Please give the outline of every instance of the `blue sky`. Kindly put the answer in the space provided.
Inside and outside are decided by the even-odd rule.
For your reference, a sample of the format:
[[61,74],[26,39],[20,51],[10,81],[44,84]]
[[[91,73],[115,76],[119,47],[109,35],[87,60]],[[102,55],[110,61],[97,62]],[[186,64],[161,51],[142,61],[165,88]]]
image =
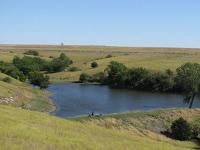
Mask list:
[[66,44],[105,45],[127,46],[164,47],[200,47],[200,0],[0,0],[0,44],[58,44],[62,42]]

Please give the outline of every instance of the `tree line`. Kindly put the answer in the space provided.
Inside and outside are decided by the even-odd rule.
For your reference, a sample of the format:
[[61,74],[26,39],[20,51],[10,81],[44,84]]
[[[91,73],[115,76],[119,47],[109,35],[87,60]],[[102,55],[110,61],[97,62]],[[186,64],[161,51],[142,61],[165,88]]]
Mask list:
[[186,95],[184,100],[189,103],[189,108],[191,108],[195,97],[199,92],[200,90],[200,64],[194,63],[188,63],[184,64],[176,69],[176,73],[175,74],[172,70],[168,69],[164,72],[157,72],[146,69],[141,67],[135,68],[128,68],[123,64],[118,62],[112,61],[107,67],[104,72],[96,74],[92,76],[89,75],[84,73],[80,75],[80,82],[100,82],[101,84],[105,84],[111,86],[109,87],[118,88],[125,88],[137,90],[142,90],[154,92],[174,92],[183,93]]
[[[55,58],[54,58],[50,61],[48,61],[39,57],[35,57],[27,56],[21,57],[23,58],[16,56],[14,57],[12,63],[5,63],[7,62],[0,61],[0,71],[14,78],[23,82],[27,81],[27,80],[32,84],[40,87],[41,88],[47,88],[49,84],[49,76],[45,75],[45,73],[50,73],[64,71],[71,63],[72,65],[72,60],[63,53],[61,53],[59,57]],[[32,50],[31,53],[33,53]]]

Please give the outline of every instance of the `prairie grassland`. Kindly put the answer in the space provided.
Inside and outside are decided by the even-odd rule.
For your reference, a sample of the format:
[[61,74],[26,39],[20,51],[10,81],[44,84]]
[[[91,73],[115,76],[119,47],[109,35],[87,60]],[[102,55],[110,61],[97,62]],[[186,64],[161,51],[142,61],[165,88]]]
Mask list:
[[53,109],[54,109],[53,106],[49,100],[48,97],[49,94],[45,91],[43,91],[37,88],[33,88],[33,87],[26,83],[23,83],[15,79],[10,77],[11,78],[11,82],[9,83],[2,81],[1,80],[6,77],[8,76],[0,72],[0,96],[0,97],[4,98],[5,97],[13,97],[15,101],[14,103],[8,103],[8,104],[13,106],[24,107],[28,109],[42,111],[49,111]]
[[[173,48],[143,48],[121,47],[97,46],[76,46],[70,45],[72,46],[40,45],[0,45],[0,60],[10,61],[16,55],[23,56],[23,52],[31,49],[36,50],[40,53],[40,57],[47,59],[51,59],[48,57],[57,57],[62,52],[68,56],[74,61],[73,65],[81,69],[81,71],[73,72],[68,72],[68,71],[57,73],[49,74],[50,78],[51,78],[51,82],[57,82],[76,81],[79,79],[79,75],[83,72],[90,74],[94,74],[105,70],[110,61],[117,61],[123,63],[128,67],[145,67],[145,68],[157,71],[163,71],[169,68],[173,70],[184,63],[189,62],[195,62],[200,63],[200,49]],[[92,61],[96,61],[99,64],[99,68],[91,69],[90,65]],[[111,55],[114,56],[110,58],[106,58],[107,55]]]
[[72,121],[58,118],[50,116],[47,114],[25,110],[8,106],[0,106],[0,140],[1,150],[21,150],[25,149],[34,150],[64,150],[68,149],[79,150],[89,149],[94,150],[98,150],[102,149],[107,150],[134,150],[153,150],[157,149],[168,150],[175,150],[192,149],[198,147],[198,145],[192,142],[185,142],[175,141],[159,135],[155,134],[153,138],[142,133],[139,130],[135,129],[135,133],[125,129],[118,129],[114,128],[110,129],[96,125],[95,123],[81,123],[76,121]]

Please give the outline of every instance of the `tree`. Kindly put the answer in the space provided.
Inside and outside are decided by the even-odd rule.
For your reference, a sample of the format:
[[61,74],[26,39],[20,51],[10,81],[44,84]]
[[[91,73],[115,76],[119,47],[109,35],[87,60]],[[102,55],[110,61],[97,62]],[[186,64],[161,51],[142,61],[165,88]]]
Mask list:
[[130,88],[141,89],[148,89],[146,80],[149,79],[150,73],[147,69],[143,68],[133,68],[128,70],[127,84]]
[[112,85],[110,86],[119,87],[123,87],[125,84],[127,77],[127,72],[128,70],[124,64],[113,61],[112,60],[108,66],[105,71],[107,74],[108,75],[107,80],[108,84]]
[[42,73],[34,71],[35,72],[30,72],[28,78],[31,84],[38,86],[42,89],[45,88],[47,88],[49,84],[49,76],[45,75]]
[[17,56],[13,59],[13,64],[21,71],[25,74],[23,75],[27,75],[30,73],[28,72],[37,71],[44,71],[45,69],[45,67],[47,63],[45,60],[38,57],[33,57],[25,56],[22,58],[21,58]]
[[0,62],[0,70],[1,72],[10,76],[23,82],[26,80],[26,76],[24,75],[22,71],[20,71],[17,67],[12,64],[3,62]]
[[63,53],[62,52],[58,58],[55,58],[50,62],[49,63],[47,66],[48,73],[49,72],[57,72],[64,71],[66,67],[68,67],[71,63],[72,65],[72,60],[68,59],[70,58],[68,57]]
[[171,128],[171,132],[173,137],[178,140],[187,140],[191,139],[191,138],[193,134],[192,128],[190,124],[185,120],[182,118],[180,118],[176,120],[172,123]]
[[97,62],[92,62],[91,65],[92,69],[93,68],[99,67],[98,66]]
[[83,83],[86,82],[91,82],[92,80],[92,76],[89,75],[85,73],[82,73],[80,76],[79,81]]
[[177,68],[177,75],[175,80],[178,87],[181,88],[182,91],[186,93],[186,96],[184,100],[188,103],[189,103],[189,108],[193,108],[192,107],[195,96],[199,93],[200,89],[200,65],[196,63],[187,63],[181,66],[182,67]]

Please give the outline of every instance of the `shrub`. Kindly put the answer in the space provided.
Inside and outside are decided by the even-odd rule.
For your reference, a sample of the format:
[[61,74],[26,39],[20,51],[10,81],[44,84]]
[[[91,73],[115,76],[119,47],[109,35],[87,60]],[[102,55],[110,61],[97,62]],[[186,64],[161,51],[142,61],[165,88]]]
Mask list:
[[200,134],[200,124],[193,124],[192,126],[193,134],[194,139],[195,138],[199,136]]
[[6,77],[1,80],[8,83],[12,82],[11,81],[11,78],[10,77]]
[[192,135],[193,135],[192,131],[192,127],[191,126],[187,121],[182,118],[180,118],[176,120],[172,123],[171,128],[171,133],[174,138],[178,140],[182,140],[182,141],[191,139]]
[[86,82],[91,82],[92,80],[92,76],[89,75],[85,73],[82,73],[80,76],[80,77],[79,81],[83,83]]
[[93,82],[99,82],[103,84],[105,83],[105,74],[103,72],[99,72],[99,73],[93,75]]
[[107,74],[107,82],[110,86],[115,87],[124,87],[125,83],[127,79],[127,72],[128,70],[124,64],[113,61],[108,65],[108,66],[105,71]]
[[29,50],[23,53],[26,55],[28,55],[39,56],[39,52],[34,50]]
[[24,74],[22,73],[24,72],[22,72],[16,67],[12,64],[7,63],[3,62],[0,62],[0,70],[1,72],[10,76],[21,81],[25,81],[25,79],[26,79]]
[[62,52],[58,58],[54,58],[51,62],[48,63],[47,68],[48,72],[57,72],[64,71],[66,68],[67,67],[74,62],[71,61],[73,60],[71,60],[63,53]]
[[24,73],[24,75],[28,75],[29,72],[36,71],[44,71],[45,69],[45,67],[47,63],[45,60],[38,57],[33,57],[25,56],[22,58],[16,57],[13,59],[13,63],[18,69]]
[[49,58],[54,58],[54,56],[49,56]]
[[47,88],[49,84],[49,76],[42,74],[44,73],[37,72],[33,71],[35,72],[30,72],[28,78],[31,84],[38,86],[42,89],[45,88]]
[[92,62],[91,65],[92,69],[93,68],[99,67],[98,66],[97,62]]
[[113,55],[109,54],[105,57],[107,58],[111,58],[112,56]]
[[77,71],[81,71],[81,69],[77,67],[73,67],[75,66],[68,68],[68,71],[74,72]]

